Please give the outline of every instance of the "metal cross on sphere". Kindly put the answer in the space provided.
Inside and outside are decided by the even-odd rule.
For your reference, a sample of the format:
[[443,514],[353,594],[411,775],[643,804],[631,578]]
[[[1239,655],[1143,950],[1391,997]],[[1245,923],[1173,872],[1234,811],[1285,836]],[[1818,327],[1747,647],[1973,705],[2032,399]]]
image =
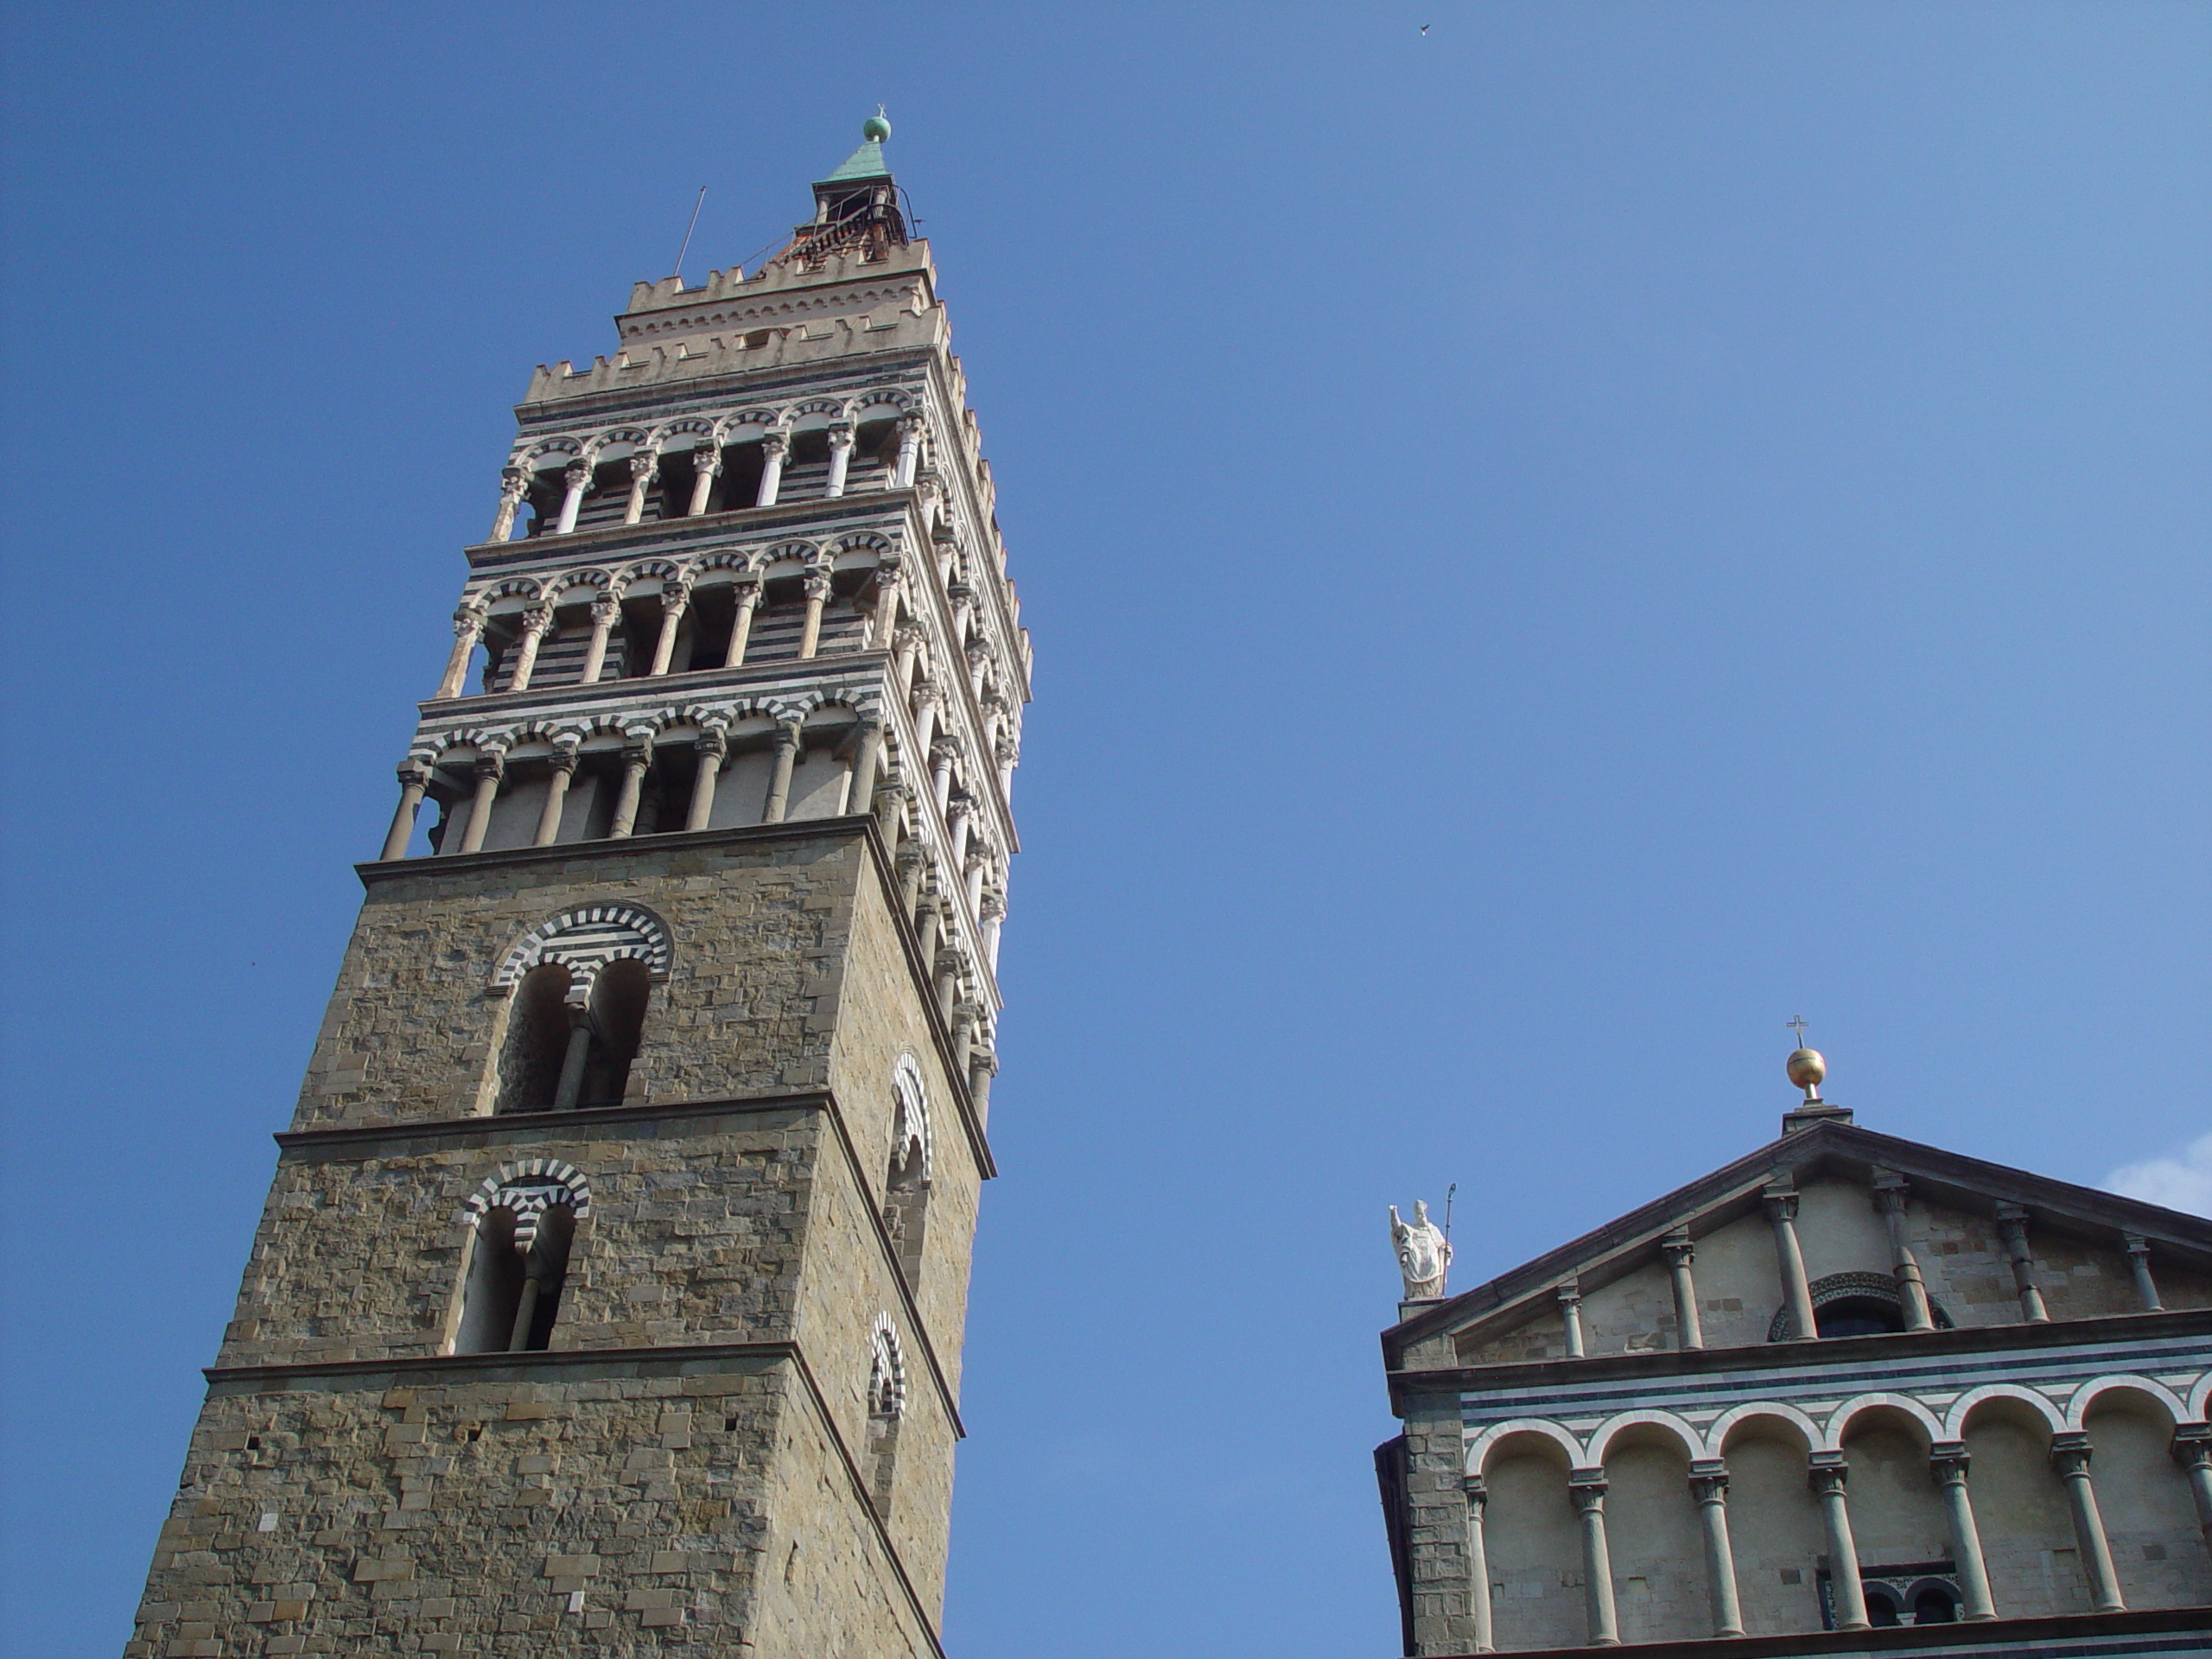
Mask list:
[[1804,1046],[1803,1033],[1808,1027],[1800,1014],[1790,1021],[1785,1023],[1787,1027],[1796,1032],[1800,1047]]

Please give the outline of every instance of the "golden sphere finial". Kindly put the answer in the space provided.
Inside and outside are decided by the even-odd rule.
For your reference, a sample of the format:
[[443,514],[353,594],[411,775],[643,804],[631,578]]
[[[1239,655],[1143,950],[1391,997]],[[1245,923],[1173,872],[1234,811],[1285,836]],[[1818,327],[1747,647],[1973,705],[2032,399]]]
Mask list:
[[1802,1046],[1788,1056],[1786,1071],[1790,1083],[1803,1089],[1808,1102],[1819,1100],[1819,1086],[1827,1073],[1825,1058],[1819,1052]]

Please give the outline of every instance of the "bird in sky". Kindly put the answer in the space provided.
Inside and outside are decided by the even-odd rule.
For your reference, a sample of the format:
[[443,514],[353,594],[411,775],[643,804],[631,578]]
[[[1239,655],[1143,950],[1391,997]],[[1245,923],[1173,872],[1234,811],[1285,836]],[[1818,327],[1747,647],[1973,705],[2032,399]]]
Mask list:
[[1425,24],[1421,26],[1419,33],[1425,37],[1429,32],[1430,25]]

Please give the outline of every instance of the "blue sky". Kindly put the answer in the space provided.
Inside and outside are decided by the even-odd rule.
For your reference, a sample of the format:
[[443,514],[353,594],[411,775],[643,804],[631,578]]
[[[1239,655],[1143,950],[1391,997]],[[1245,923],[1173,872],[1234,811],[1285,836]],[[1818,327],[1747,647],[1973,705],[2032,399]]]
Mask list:
[[2183,5],[1423,3],[1420,5],[8,7],[4,75],[7,668],[5,1643],[11,1654],[111,1656],[122,1642],[353,912],[411,717],[444,661],[450,612],[532,364],[606,351],[632,281],[665,273],[703,182],[693,280],[787,230],[879,99],[944,277],[1038,655],[1003,976],[1009,997],[974,1295],[946,1638],[959,1657],[1389,1654],[1397,1628],[1368,1452],[1391,1432],[1375,1341],[1396,1295],[1384,1208],[1458,1186],[1455,1284],[1469,1286],[1770,1138],[1786,1104],[1784,1020],[1802,1012],[1861,1123],[2050,1173],[2212,1208],[2204,1046],[2212,226],[2211,11]]

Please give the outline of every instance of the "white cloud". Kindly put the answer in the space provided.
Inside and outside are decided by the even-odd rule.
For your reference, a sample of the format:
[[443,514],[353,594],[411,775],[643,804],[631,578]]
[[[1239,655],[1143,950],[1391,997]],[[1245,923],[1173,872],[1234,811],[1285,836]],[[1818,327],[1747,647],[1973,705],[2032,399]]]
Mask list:
[[2158,1158],[2120,1168],[2109,1173],[2103,1184],[2107,1190],[2178,1211],[2212,1217],[2212,1135],[2204,1135],[2186,1147],[2178,1157]]

